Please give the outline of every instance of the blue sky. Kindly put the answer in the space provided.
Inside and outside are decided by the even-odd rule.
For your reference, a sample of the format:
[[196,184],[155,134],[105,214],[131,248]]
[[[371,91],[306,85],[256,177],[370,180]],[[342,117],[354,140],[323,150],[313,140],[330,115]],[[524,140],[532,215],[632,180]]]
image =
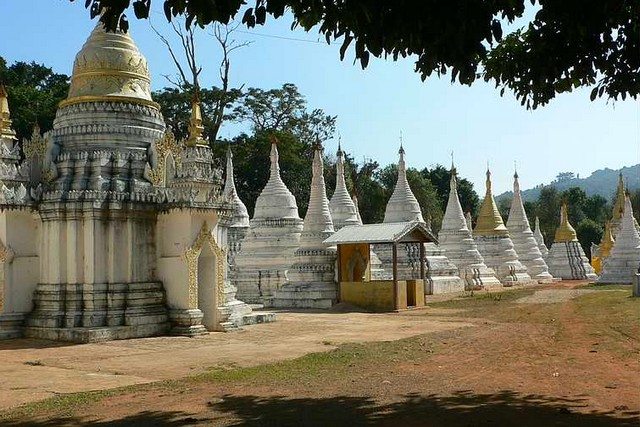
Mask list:
[[[252,41],[251,45],[235,52],[232,58],[231,84],[266,88],[278,87],[287,82],[295,83],[306,97],[311,108],[322,108],[329,114],[338,116],[338,126],[344,148],[358,159],[372,158],[384,165],[396,161],[400,130],[402,131],[409,166],[420,168],[439,163],[449,166],[453,150],[459,174],[472,180],[481,195],[484,190],[484,178],[487,162],[491,165],[495,195],[511,189],[514,160],[517,164],[522,188],[527,188],[551,181],[559,171],[570,171],[586,176],[594,170],[606,167],[615,169],[640,163],[640,101],[609,102],[605,100],[589,101],[589,88],[559,96],[548,106],[527,112],[509,93],[502,97],[491,85],[480,82],[471,87],[450,84],[448,78],[433,77],[423,82],[414,71],[411,58],[396,62],[373,59],[365,71],[349,59],[340,63],[338,53],[339,45],[328,45],[320,40],[316,32],[290,31],[291,19],[286,17],[251,30],[241,27],[234,37],[240,41]],[[53,0],[0,0],[0,14],[3,24],[0,28],[0,54],[10,63],[17,60],[42,62],[59,72],[70,74],[74,57],[95,24],[89,18],[83,1]],[[130,12],[131,33],[150,64],[154,90],[169,85],[163,74],[174,74],[174,67],[164,47],[146,21],[137,21]],[[204,86],[217,84],[217,71],[220,55],[213,38],[204,31],[199,36],[199,54],[203,69]],[[163,2],[155,0],[151,20],[160,31],[169,36],[171,31],[162,14],[157,12]],[[226,126],[220,136],[232,136],[238,131],[237,126]],[[327,141],[326,149],[334,152],[338,141]],[[286,40],[265,35],[302,39],[307,41]]]

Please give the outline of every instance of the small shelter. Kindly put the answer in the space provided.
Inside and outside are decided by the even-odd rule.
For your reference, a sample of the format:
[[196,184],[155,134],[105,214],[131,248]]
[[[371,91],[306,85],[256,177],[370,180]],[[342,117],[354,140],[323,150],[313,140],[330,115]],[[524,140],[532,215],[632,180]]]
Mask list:
[[[423,243],[432,242],[437,243],[437,240],[423,222],[412,221],[377,224],[355,225],[345,226],[324,241],[327,246],[337,246],[339,295],[339,301],[351,304],[376,311],[393,311],[410,307],[424,306],[424,293],[431,293],[429,288],[425,290],[425,253]],[[420,243],[420,279],[406,280],[398,280],[398,246],[406,243]],[[371,247],[373,245],[390,245],[392,249],[392,280],[371,280]]]

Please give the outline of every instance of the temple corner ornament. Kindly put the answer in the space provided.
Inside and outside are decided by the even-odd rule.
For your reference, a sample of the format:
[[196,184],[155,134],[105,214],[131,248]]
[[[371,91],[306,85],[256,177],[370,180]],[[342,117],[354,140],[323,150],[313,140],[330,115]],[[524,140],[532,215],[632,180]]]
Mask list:
[[176,168],[180,165],[183,149],[181,142],[177,141],[172,131],[167,129],[162,137],[156,141],[150,148],[150,154],[151,162],[147,162],[145,166],[144,177],[156,187],[165,187],[169,181],[169,172],[170,161],[173,161]]

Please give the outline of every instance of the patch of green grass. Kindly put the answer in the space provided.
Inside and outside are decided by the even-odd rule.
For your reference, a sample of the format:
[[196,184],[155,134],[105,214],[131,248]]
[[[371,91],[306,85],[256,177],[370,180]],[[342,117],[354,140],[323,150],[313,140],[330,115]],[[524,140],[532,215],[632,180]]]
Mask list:
[[533,294],[536,289],[510,289],[497,292],[491,292],[483,291],[450,300],[428,303],[429,307],[458,310],[450,315],[459,317],[482,318],[503,322],[518,321],[523,320],[523,316],[528,314],[531,309],[530,304],[516,304],[515,301],[519,299]]
[[[595,342],[599,343],[599,347],[615,352],[623,356],[637,356],[640,352],[640,298],[631,297],[629,286],[607,285],[607,289],[603,287],[599,292],[588,293],[575,299],[574,304],[576,312],[583,320]],[[629,294],[618,292],[622,289],[629,289]]]
[[343,378],[351,374],[356,370],[358,365],[376,363],[388,363],[392,361],[400,361],[415,360],[429,356],[434,353],[436,347],[433,336],[424,335],[393,341],[342,344],[335,349],[325,352],[311,353],[298,358],[259,366],[233,369],[213,368],[206,372],[190,377],[191,382],[209,382],[224,383],[249,382],[253,384],[272,384],[276,382],[282,384],[319,381],[329,381],[333,378]]
[[160,381],[152,383],[127,386],[106,390],[65,394],[49,398],[42,401],[31,403],[0,413],[0,422],[19,419],[31,419],[45,416],[68,417],[72,416],[84,407],[96,404],[106,398],[147,391],[175,393],[181,393],[200,383],[209,383],[232,384],[243,382],[258,385],[266,384],[283,386],[307,382],[329,381],[347,377],[358,371],[358,367],[364,364],[397,362],[429,357],[434,353],[436,337],[432,335],[423,335],[392,341],[372,342],[360,344],[343,344],[327,352],[310,353],[299,358],[251,367],[242,368],[225,365],[214,368],[206,372],[180,379]]

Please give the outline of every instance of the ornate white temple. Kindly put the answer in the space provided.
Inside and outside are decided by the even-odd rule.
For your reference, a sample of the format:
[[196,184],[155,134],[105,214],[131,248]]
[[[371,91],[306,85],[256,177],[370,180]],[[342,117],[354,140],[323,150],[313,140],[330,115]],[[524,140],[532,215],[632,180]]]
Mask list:
[[338,301],[338,289],[335,275],[336,253],[336,247],[332,246],[327,247],[323,242],[334,233],[334,229],[328,201],[323,173],[323,163],[321,146],[317,146],[314,151],[313,170],[309,202],[302,233],[300,237],[300,245],[295,252],[293,264],[289,270],[288,282],[275,292],[272,304],[276,307],[318,308],[329,308]]
[[531,278],[541,283],[550,283],[553,279],[544,260],[537,241],[531,229],[522,201],[517,171],[514,175],[513,197],[508,218],[506,225],[515,250],[521,263],[527,268],[527,272]]
[[275,138],[271,146],[269,179],[256,201],[254,215],[250,222],[250,228],[242,243],[242,251],[236,254],[232,271],[232,281],[238,289],[238,297],[247,302],[263,304],[271,299],[276,289],[280,288],[287,280],[287,273],[294,260],[294,252],[299,247],[300,237],[303,227],[303,220],[299,217],[297,203],[293,195],[286,186],[280,177],[279,156]]
[[556,231],[554,242],[547,257],[547,261],[550,273],[555,277],[572,280],[595,280],[597,277],[584,252],[577,238],[575,230],[569,222],[566,202],[562,204],[560,215],[560,224]]
[[[446,256],[443,249],[432,243],[425,243],[425,257],[428,285],[424,285],[427,292],[435,294],[442,293],[464,291],[464,283],[459,276],[459,270]],[[420,206],[408,183],[406,173],[405,152],[402,145],[399,150],[398,175],[397,182],[391,197],[386,206],[384,219],[383,223],[393,223],[415,221],[424,222]],[[398,255],[398,268],[400,277],[409,278],[419,278],[421,269],[420,250],[418,244],[405,244],[403,248]],[[392,256],[389,245],[377,245],[374,249],[381,261],[385,271],[390,270]]]
[[458,267],[460,276],[464,280],[466,289],[477,289],[497,287],[502,286],[493,270],[485,265],[484,260],[479,252],[469,229],[458,197],[456,169],[452,164],[450,183],[450,189],[448,201],[438,238],[440,247],[445,250],[448,258]]
[[618,233],[610,253],[608,257],[604,260],[602,273],[596,282],[600,283],[608,283],[631,284],[635,276],[639,271],[640,267],[640,235],[634,224],[632,207],[630,199],[627,195],[625,202],[623,216],[619,228]]
[[59,105],[52,132],[43,136],[36,130],[31,138],[23,143],[25,158],[19,162],[15,141],[6,131],[2,133],[3,165],[0,237],[5,258],[0,325],[2,336],[24,334],[34,337],[84,342],[155,335],[169,333],[191,335],[210,330],[224,330],[243,324],[251,316],[251,308],[235,298],[236,290],[227,279],[227,233],[232,210],[221,191],[221,172],[213,167],[213,155],[202,135],[199,105],[194,102],[188,140],[177,141],[166,128],[157,104],[151,100],[148,64],[128,34],[119,31],[107,33],[99,23],[75,58],[68,98]]
[[475,229],[473,231],[473,236],[486,265],[493,269],[504,286],[523,285],[532,283],[532,279],[527,272],[526,268],[519,260],[508,231],[504,224],[493,197],[491,185],[491,173],[487,169],[486,192],[479,214]]

